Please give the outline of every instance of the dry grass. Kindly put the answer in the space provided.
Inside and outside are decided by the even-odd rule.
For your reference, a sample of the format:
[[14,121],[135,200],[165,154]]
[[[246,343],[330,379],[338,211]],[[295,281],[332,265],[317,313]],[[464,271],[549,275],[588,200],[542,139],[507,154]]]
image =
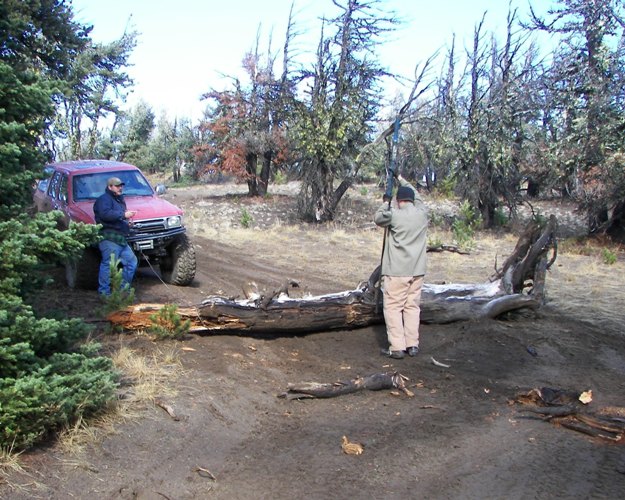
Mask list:
[[69,465],[89,469],[89,465],[80,459],[88,446],[101,441],[104,437],[114,434],[118,425],[122,422],[135,420],[144,416],[146,407],[152,406],[156,398],[163,397],[174,397],[176,392],[173,382],[183,373],[178,348],[174,346],[156,349],[150,356],[142,356],[125,346],[121,346],[112,356],[114,365],[122,374],[122,380],[130,381],[132,385],[122,398],[113,402],[97,416],[86,420],[80,419],[72,426],[62,431],[58,438],[58,446],[66,454],[77,459],[66,463]]
[[182,375],[182,366],[179,354],[179,348],[173,343],[171,346],[159,348],[148,357],[140,356],[127,347],[120,348],[113,357],[113,364],[123,373],[125,377],[133,381],[132,392],[132,397],[126,399],[136,403],[152,402],[159,397],[174,397],[176,393],[170,382]]
[[[157,349],[148,356],[143,356],[125,346],[121,346],[112,356],[113,363],[122,375],[122,380],[130,381],[129,389],[122,398],[112,402],[96,416],[88,419],[79,419],[71,426],[61,431],[57,439],[57,447],[65,457],[62,461],[64,466],[93,472],[93,467],[85,457],[87,448],[102,441],[106,436],[115,434],[120,423],[145,418],[147,408],[152,407],[156,398],[168,398],[176,395],[175,384],[171,383],[183,374],[178,348],[174,345]],[[10,490],[26,493],[41,489],[42,485],[33,480],[32,474],[23,468],[20,462],[20,453],[16,453],[12,450],[0,449],[0,484],[4,483]]]
[[560,311],[569,316],[597,326],[603,329],[622,333],[622,326],[625,322],[625,310],[619,305],[625,302],[625,288],[621,279],[625,274],[625,264],[622,259],[611,265],[605,264],[599,252],[589,255],[579,254],[577,248],[571,253],[562,250],[548,276],[547,288],[548,296],[552,305]]
[[7,471],[22,472],[23,470],[21,466],[19,461],[19,457],[21,453],[16,453],[11,449],[0,448],[0,467],[3,471]]
[[[22,468],[20,461],[21,452],[14,452],[12,448],[8,449],[0,448],[0,484],[4,484],[12,491],[16,491],[25,492],[33,488],[37,488],[41,485],[32,480],[32,475]],[[16,477],[16,476],[28,478],[29,484],[20,484],[8,478]]]

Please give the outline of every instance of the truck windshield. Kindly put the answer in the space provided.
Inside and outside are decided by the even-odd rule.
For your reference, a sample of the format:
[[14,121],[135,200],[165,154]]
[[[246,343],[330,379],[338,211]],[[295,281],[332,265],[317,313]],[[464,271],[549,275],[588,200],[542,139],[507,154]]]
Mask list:
[[111,177],[118,177],[125,183],[123,193],[126,196],[153,196],[153,191],[148,182],[139,171],[133,170],[125,171],[110,171],[78,175],[74,175],[73,180],[73,199],[76,201],[93,200],[98,198],[106,190],[107,180]]

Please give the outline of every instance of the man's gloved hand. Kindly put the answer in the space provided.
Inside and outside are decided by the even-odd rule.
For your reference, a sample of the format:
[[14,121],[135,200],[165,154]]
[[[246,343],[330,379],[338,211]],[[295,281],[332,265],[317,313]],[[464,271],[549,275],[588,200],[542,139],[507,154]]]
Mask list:
[[391,201],[391,197],[390,197],[386,194],[384,194],[383,197],[383,202],[385,203],[389,203]]

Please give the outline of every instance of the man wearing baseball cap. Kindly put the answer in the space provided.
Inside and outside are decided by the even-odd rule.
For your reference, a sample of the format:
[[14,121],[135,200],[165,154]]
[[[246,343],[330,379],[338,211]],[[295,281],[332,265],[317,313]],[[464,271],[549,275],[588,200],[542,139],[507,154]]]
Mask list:
[[399,175],[398,180],[400,185],[396,194],[396,207],[392,207],[389,199],[385,196],[383,205],[375,212],[374,222],[387,230],[383,252],[381,272],[383,280],[383,310],[390,347],[381,353],[395,359],[403,359],[406,353],[410,356],[416,356],[419,351],[419,333],[421,290],[426,269],[427,231],[428,220],[426,208],[421,198],[411,184]]
[[105,191],[96,201],[93,208],[96,223],[102,225],[101,233],[102,239],[99,244],[102,257],[99,270],[99,280],[98,293],[103,296],[111,295],[110,278],[110,267],[112,258],[121,263],[122,267],[122,287],[129,287],[137,268],[137,259],[132,249],[128,244],[127,239],[130,232],[129,221],[137,212],[127,210],[123,195],[124,182],[116,176],[108,179]]

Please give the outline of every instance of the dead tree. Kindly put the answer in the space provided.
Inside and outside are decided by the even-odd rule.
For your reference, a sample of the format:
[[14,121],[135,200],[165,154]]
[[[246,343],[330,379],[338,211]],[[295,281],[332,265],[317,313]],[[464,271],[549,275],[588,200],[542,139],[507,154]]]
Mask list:
[[[374,292],[379,285],[380,271],[378,267],[367,281],[362,283],[354,290],[308,298],[290,298],[287,292],[293,282],[289,281],[269,297],[260,296],[238,300],[220,296],[209,297],[196,307],[182,307],[177,310],[182,318],[191,320],[191,331],[199,333],[224,333],[281,335],[363,327],[384,322],[381,304],[382,295]],[[524,308],[536,309],[543,304],[546,272],[556,258],[556,219],[553,215],[543,228],[532,221],[521,236],[513,252],[486,284],[425,284],[422,291],[421,322],[439,324],[485,318],[495,318],[507,312]],[[164,304],[139,304],[111,314],[108,318],[112,323],[129,330],[147,329],[152,323],[150,316],[162,308]]]

